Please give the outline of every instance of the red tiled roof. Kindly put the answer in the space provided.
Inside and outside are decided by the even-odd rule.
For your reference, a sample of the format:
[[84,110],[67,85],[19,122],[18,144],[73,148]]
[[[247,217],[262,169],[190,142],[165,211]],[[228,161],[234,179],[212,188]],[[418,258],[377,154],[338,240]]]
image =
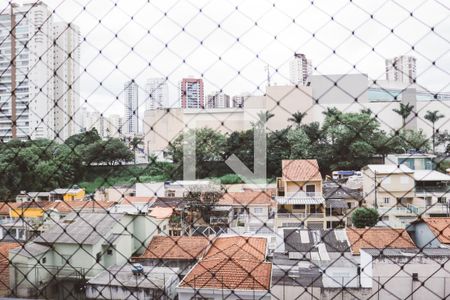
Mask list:
[[200,236],[154,236],[143,255],[134,258],[137,259],[168,259],[191,260],[200,258],[210,243],[207,237]]
[[402,229],[384,228],[348,228],[346,230],[348,238],[353,254],[358,255],[360,254],[360,249],[367,248],[375,249],[394,248],[417,248],[409,235],[406,230]]
[[425,218],[423,219],[430,229],[435,235],[440,242],[444,244],[450,244],[450,218],[444,218],[438,217],[440,218]]
[[197,289],[202,288],[211,288],[235,290],[268,290],[270,287],[272,264],[267,262],[227,259],[207,259],[199,262],[184,278],[180,286],[184,287]]
[[268,290],[270,287],[272,264],[265,261],[267,242],[265,238],[235,236],[231,237],[220,237],[215,240],[202,260],[196,264],[181,282],[180,287],[189,287],[197,289],[202,288],[213,288],[235,290]]
[[283,180],[288,181],[320,181],[322,178],[317,160],[313,159],[309,160],[282,160],[282,176]]
[[260,262],[265,260],[267,244],[267,239],[258,237],[234,236],[229,237],[221,237],[215,240],[205,256],[205,258],[215,258],[226,259],[230,258],[237,259],[244,259],[260,261]]
[[166,219],[172,216],[173,212],[173,208],[167,207],[154,207],[149,214],[149,216],[158,219]]
[[238,206],[259,205],[265,205],[270,206],[272,199],[270,194],[266,192],[258,191],[246,191],[244,192],[235,192],[225,193],[219,201],[218,204],[223,205],[234,205]]
[[1,242],[0,245],[0,295],[7,295],[11,292],[9,282],[9,250],[19,247],[20,245],[19,243],[9,242]]
[[18,207],[21,203],[19,202],[4,202],[0,203],[0,215],[9,215],[10,211],[10,209],[14,209]]

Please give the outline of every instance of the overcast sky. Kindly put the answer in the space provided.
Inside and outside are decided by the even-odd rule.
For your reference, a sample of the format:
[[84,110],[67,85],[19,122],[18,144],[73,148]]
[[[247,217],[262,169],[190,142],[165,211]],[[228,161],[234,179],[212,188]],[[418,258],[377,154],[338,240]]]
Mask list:
[[77,24],[81,30],[82,37],[87,39],[82,44],[82,64],[85,69],[81,81],[81,93],[91,108],[105,112],[122,114],[122,107],[116,97],[120,99],[124,82],[133,78],[141,87],[140,99],[144,97],[143,91],[145,80],[150,77],[169,77],[171,103],[178,99],[177,86],[180,79],[189,75],[204,78],[206,93],[221,89],[231,95],[247,92],[261,94],[266,84],[265,66],[270,64],[272,83],[284,84],[288,82],[289,72],[288,63],[295,52],[305,53],[312,60],[315,74],[367,72],[371,78],[384,79],[384,59],[403,54],[414,55],[418,60],[418,82],[430,90],[439,91],[449,91],[450,50],[450,4],[448,0],[413,0],[391,1],[358,0],[280,1],[254,0],[243,1],[231,0],[196,0],[184,1],[162,0],[153,1],[135,0],[45,0],[58,18]]

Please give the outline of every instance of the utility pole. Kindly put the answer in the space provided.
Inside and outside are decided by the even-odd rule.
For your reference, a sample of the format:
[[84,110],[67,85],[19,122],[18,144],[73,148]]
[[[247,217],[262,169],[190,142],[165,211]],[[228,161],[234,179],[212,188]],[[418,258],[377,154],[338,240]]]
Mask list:
[[16,57],[16,38],[15,31],[16,23],[14,11],[14,5],[12,1],[10,3],[10,13],[11,29],[10,33],[11,45],[11,60],[10,64],[11,76],[11,124],[12,128],[11,129],[11,133],[12,139],[17,139],[17,126],[16,103],[16,63],[15,65]]
[[374,204],[375,208],[378,208],[377,193],[377,173],[375,169],[374,174],[374,194],[375,200]]

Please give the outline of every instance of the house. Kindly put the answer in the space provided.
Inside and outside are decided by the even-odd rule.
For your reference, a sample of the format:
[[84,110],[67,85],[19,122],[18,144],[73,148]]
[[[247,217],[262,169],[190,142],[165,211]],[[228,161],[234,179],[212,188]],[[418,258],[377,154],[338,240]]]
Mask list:
[[363,194],[365,202],[368,207],[373,207],[377,209],[381,217],[384,224],[389,226],[402,228],[417,218],[417,212],[414,206],[415,190],[414,171],[405,165],[368,165],[362,169],[363,181]]
[[133,257],[133,261],[141,264],[145,266],[158,266],[179,268],[180,274],[184,274],[205,254],[211,243],[207,237],[201,236],[154,236],[147,247],[145,251],[142,255]]
[[231,215],[232,219],[228,224],[230,233],[252,233],[273,232],[273,208],[274,202],[272,199],[271,195],[264,191],[249,191],[235,192],[229,192],[225,193],[215,206],[216,209],[227,207],[231,209]]
[[435,161],[436,155],[411,151],[403,154],[388,154],[385,160],[385,164],[394,165],[405,165],[409,168],[413,170],[435,170]]
[[434,170],[417,170],[414,172],[415,188],[415,199],[414,204],[417,208],[419,213],[423,213],[430,217],[439,216],[449,216],[450,184],[450,175],[445,174]]
[[127,264],[123,266],[114,265],[109,267],[88,281],[86,285],[86,299],[155,299],[170,300],[175,298],[176,294],[176,286],[180,283],[177,275],[178,271],[176,268],[160,267],[155,267],[143,266],[141,272],[133,272],[135,268],[133,265]]
[[[24,248],[10,250],[9,258],[13,261],[10,270],[12,287],[18,296],[32,296],[39,292],[38,287],[42,287],[43,282],[49,287],[60,281],[91,278],[112,265],[124,265],[133,255],[143,253],[153,234],[156,234],[157,230],[154,220],[148,216],[106,213],[81,213],[71,213],[57,223],[52,225],[44,232],[32,241],[25,244]],[[31,272],[33,276],[25,278],[23,277]]]
[[93,197],[95,200],[100,201],[106,201],[117,202],[121,201],[124,197],[130,197],[134,195],[135,193],[135,189],[129,186],[113,186],[111,187],[105,187],[97,189]]
[[216,238],[206,254],[187,274],[180,283],[177,289],[179,299],[184,300],[196,298],[206,299],[271,299],[270,291],[271,283],[272,264],[266,261],[267,251],[267,239],[258,237],[230,236]]
[[22,246],[19,243],[15,242],[0,242],[0,297],[5,297],[10,295],[12,291],[10,287],[9,272],[9,267],[10,263],[8,255],[9,255],[9,250]]
[[84,200],[85,196],[85,190],[76,186],[72,187],[74,188],[59,188],[54,190],[50,192],[49,199],[50,201],[54,201],[58,200],[67,201]]
[[411,249],[415,249],[416,246],[406,230],[404,229],[398,229],[381,227],[363,228],[358,228],[348,227],[346,231],[351,251],[353,255],[360,255],[360,249],[379,249],[392,248]]
[[143,197],[131,196],[127,196],[120,199],[111,209],[112,212],[117,213],[147,213],[149,209],[157,199],[156,197]]
[[412,223],[407,229],[418,248],[439,248],[443,247],[450,248],[450,218],[440,217],[436,217],[432,218],[423,218],[422,220],[418,220]]
[[432,249],[428,248],[422,249],[401,248],[395,249],[367,249],[361,248],[361,288],[370,290],[364,298],[361,294],[356,293],[357,298],[362,299],[425,299],[430,300],[444,299],[449,296],[450,272],[450,249]]
[[[279,235],[280,238],[278,250],[275,250],[273,261],[274,265],[274,269],[281,269],[287,271],[294,270],[300,278],[303,274],[297,272],[297,268],[306,272],[305,277],[313,270],[314,270],[322,275],[315,280],[320,281],[320,287],[327,288],[358,287],[359,281],[358,262],[352,255],[346,234],[344,229],[313,229],[283,228]],[[318,294],[311,287],[305,295]]]
[[334,182],[326,181],[323,186],[323,196],[325,199],[326,216],[333,216],[338,218],[338,221],[327,221],[327,228],[345,227],[347,225],[351,225],[351,216],[353,210],[361,205],[363,199],[362,190],[350,188],[342,184],[339,184]]
[[189,190],[193,188],[197,190],[206,190],[211,186],[212,182],[208,180],[181,180],[177,181],[172,181],[149,183],[136,183],[136,196],[159,197],[183,197]]
[[[291,226],[296,224],[308,227],[326,228],[327,222],[325,214],[325,201],[322,194],[322,179],[317,160],[282,160],[282,177],[277,179],[277,196],[274,198],[277,203],[276,226],[281,227]],[[339,218],[330,217],[330,222],[332,218],[339,222]]]
[[49,201],[50,193],[48,192],[31,192],[21,191],[16,197],[16,202],[20,202],[37,201]]

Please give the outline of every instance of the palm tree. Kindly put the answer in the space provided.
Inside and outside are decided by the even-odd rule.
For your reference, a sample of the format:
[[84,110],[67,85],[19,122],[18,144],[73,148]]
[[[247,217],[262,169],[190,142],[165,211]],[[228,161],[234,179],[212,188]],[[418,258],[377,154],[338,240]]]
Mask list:
[[303,112],[298,111],[298,112],[293,113],[289,119],[288,117],[288,121],[295,123],[298,126],[300,126],[304,118],[307,114],[307,112],[301,113]]
[[262,111],[257,114],[257,118],[258,118],[257,122],[252,122],[252,126],[255,127],[263,127],[268,121],[270,119],[275,116],[274,114],[269,111]]
[[393,109],[393,111],[401,116],[403,121],[403,125],[402,128],[404,128],[406,124],[406,120],[408,117],[412,112],[414,108],[414,106],[408,103],[407,104],[401,103],[400,104],[400,108],[398,109]]
[[436,110],[434,111],[427,111],[427,112],[424,117],[424,118],[432,123],[432,144],[433,154],[435,151],[435,123],[440,119],[445,117],[444,115],[439,113],[440,112]]

